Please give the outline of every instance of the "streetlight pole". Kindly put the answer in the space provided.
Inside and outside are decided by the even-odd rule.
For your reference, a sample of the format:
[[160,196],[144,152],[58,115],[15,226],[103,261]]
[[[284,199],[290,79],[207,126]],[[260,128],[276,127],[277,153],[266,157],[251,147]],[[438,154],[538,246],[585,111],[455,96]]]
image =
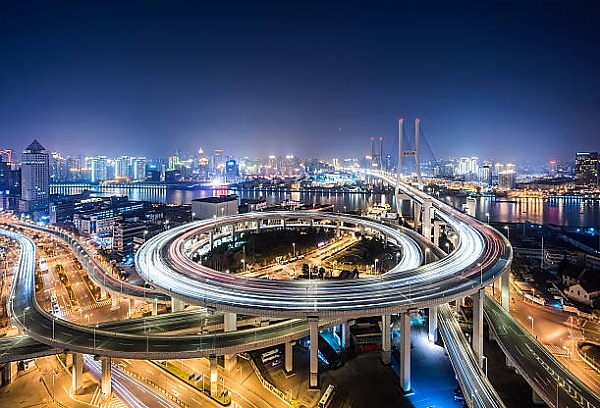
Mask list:
[[507,238],[509,242],[510,240],[510,230],[509,226],[504,226],[504,230],[505,229],[507,233]]
[[292,243],[293,249],[293,256],[295,259],[296,255],[296,243],[294,242]]
[[490,215],[488,211],[485,215],[486,215],[487,219],[487,223],[489,226],[489,223]]
[[378,260],[379,259],[375,258],[374,263],[374,274],[377,275],[377,266]]

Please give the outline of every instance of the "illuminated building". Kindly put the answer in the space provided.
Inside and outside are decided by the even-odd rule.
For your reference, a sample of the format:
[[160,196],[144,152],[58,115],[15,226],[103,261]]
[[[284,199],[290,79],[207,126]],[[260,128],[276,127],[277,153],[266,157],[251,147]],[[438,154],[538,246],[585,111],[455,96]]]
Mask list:
[[598,178],[600,163],[598,152],[578,152],[576,155],[575,176],[576,184],[577,184],[591,188],[595,188],[599,187],[599,176]]
[[19,202],[19,210],[24,213],[48,212],[49,186],[49,155],[43,151],[46,149],[35,139],[25,150],[22,155],[21,162],[21,198]]
[[195,219],[208,219],[228,215],[233,215],[238,213],[238,195],[222,195],[218,197],[211,197],[200,199],[194,199],[191,204],[193,217]]
[[95,157],[90,159],[91,175],[91,182],[96,183],[107,180],[108,178],[107,158],[104,156]]

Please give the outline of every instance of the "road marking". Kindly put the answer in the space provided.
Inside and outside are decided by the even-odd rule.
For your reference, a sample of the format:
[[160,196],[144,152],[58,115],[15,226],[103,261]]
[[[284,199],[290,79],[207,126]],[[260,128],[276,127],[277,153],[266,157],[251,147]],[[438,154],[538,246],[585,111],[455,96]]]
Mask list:
[[201,405],[203,405],[203,403],[197,400],[193,397],[191,398],[196,404]]

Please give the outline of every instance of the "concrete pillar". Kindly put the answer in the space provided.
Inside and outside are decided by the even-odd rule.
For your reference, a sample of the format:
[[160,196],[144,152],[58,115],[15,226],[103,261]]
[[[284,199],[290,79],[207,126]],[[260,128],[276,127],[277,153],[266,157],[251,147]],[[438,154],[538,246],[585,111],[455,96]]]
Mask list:
[[217,385],[218,375],[217,362],[217,358],[215,355],[211,355],[210,357],[209,355],[210,373],[210,395],[213,396],[217,393]]
[[381,361],[384,366],[387,366],[391,364],[391,335],[390,331],[391,323],[391,316],[388,314],[382,316],[382,340],[381,357]]
[[232,244],[235,243],[235,227],[233,224],[231,227],[231,240]]
[[437,305],[436,305],[429,308],[429,317],[428,321],[429,325],[428,335],[429,341],[435,343],[437,342],[438,332],[438,327],[437,312],[438,308]]
[[282,226],[285,231],[287,224],[286,219],[282,219]]
[[73,364],[72,367],[72,383],[71,390],[73,394],[78,395],[82,393],[83,389],[83,354],[79,353],[72,353]]
[[101,386],[103,395],[107,397],[111,395],[112,391],[111,382],[111,357],[101,357],[102,365],[102,382]]
[[427,198],[424,202],[422,228],[421,234],[429,241],[431,240],[431,225],[433,209],[432,204],[432,200]]
[[171,300],[171,309],[172,313],[178,312],[183,310],[185,305],[184,306],[184,301],[174,297],[172,297]]
[[338,219],[338,221],[336,221],[336,236],[339,237],[341,236],[341,223]]
[[9,365],[9,370],[8,374],[9,378],[8,379],[8,383],[12,383],[17,379],[18,373],[18,363],[16,362],[10,362]]
[[350,330],[348,321],[346,321],[341,324],[341,335],[342,349],[345,350],[350,346]]
[[318,345],[319,327],[318,329],[319,317],[308,317],[308,321],[310,333],[309,337],[310,341],[310,356],[309,363],[310,361],[309,378],[309,388],[314,389],[319,388],[318,359]]
[[285,364],[285,372],[290,374],[293,370],[293,346],[295,345],[295,341],[285,342],[284,360]]
[[224,356],[224,367],[227,374],[231,374],[233,370],[237,367],[237,354],[229,354]]
[[129,304],[128,317],[131,317],[135,309],[135,302],[134,298],[130,298],[129,300]]
[[[72,353],[68,353],[66,354],[65,355],[65,361],[64,366],[67,367],[71,367],[73,364],[73,355]],[[57,356],[58,358],[58,355]]]
[[158,313],[157,303],[156,298],[155,300],[152,304],[152,316],[156,316]]
[[502,305],[504,309],[508,311],[510,306],[510,283],[509,285],[510,277],[510,270],[506,270],[501,276],[500,281],[501,291]]
[[119,305],[119,300],[118,293],[114,292],[110,292],[111,300],[111,310],[114,310],[119,308],[120,304]]
[[100,286],[101,294],[100,300],[101,298],[101,300],[105,300],[107,297],[107,293],[108,293],[104,287]]
[[483,345],[483,304],[485,293],[485,288],[483,288],[471,295],[473,302],[473,324],[472,347],[475,355],[478,360],[480,368],[482,367]]
[[237,329],[237,314],[235,313],[228,312],[224,312],[224,332],[229,332],[236,331]]
[[411,391],[411,356],[410,325],[410,316],[408,312],[403,312],[401,315],[401,331],[400,354],[400,386],[403,392],[407,393]]
[[421,221],[421,206],[418,202],[414,201],[413,202],[413,212],[414,230],[418,232],[419,225]]
[[209,246],[210,250],[214,249],[214,233],[213,231],[209,231],[208,235],[209,241]]
[[434,220],[434,230],[433,241],[435,245],[435,246],[439,247],[439,241],[442,223],[439,222]]

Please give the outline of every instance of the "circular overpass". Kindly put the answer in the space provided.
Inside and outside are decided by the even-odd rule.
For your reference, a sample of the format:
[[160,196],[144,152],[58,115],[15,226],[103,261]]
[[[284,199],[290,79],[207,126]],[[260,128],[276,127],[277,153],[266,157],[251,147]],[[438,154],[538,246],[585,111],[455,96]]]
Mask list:
[[[297,318],[310,317],[345,318],[394,313],[431,306],[473,293],[477,288],[485,286],[506,270],[512,257],[510,246],[501,234],[476,220],[434,200],[438,215],[457,232],[460,239],[452,253],[433,263],[423,265],[421,248],[432,244],[420,235],[400,227],[387,225],[374,220],[331,213],[295,212],[250,213],[199,221],[170,230],[155,237],[144,244],[136,254],[136,264],[140,274],[160,291],[191,304],[213,307],[219,310],[264,316]],[[213,239],[214,235],[230,229],[232,234],[243,229],[278,228],[295,228],[315,223],[332,227],[378,234],[401,247],[402,261],[384,275],[350,280],[269,280],[245,277],[217,271],[192,261],[191,254]]]

